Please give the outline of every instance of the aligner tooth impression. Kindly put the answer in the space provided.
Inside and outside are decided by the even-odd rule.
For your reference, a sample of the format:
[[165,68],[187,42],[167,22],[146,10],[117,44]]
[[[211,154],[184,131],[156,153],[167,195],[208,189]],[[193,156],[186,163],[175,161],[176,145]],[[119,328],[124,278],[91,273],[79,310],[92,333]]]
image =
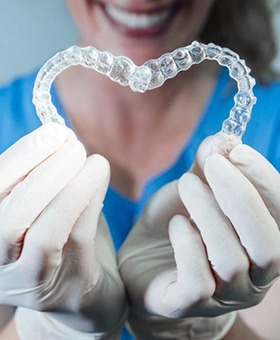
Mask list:
[[58,75],[67,68],[74,65],[82,65],[92,69],[109,77],[123,86],[128,86],[135,92],[143,92],[160,87],[166,80],[175,77],[178,72],[185,71],[190,68],[193,64],[197,64],[207,59],[215,61],[229,69],[229,74],[237,83],[238,91],[234,98],[234,106],[230,111],[229,117],[223,122],[221,131],[217,135],[222,136],[220,140],[222,144],[226,144],[227,139],[231,145],[233,140],[240,142],[250,118],[253,105],[256,103],[256,98],[253,93],[253,88],[255,84],[255,79],[250,76],[250,70],[246,65],[244,61],[239,58],[238,54],[227,48],[223,48],[212,43],[208,44],[204,44],[195,41],[191,45],[177,49],[170,53],[166,53],[157,59],[147,61],[144,65],[136,66],[133,61],[126,57],[114,57],[111,53],[106,51],[102,52],[91,46],[82,48],[74,46],[58,53],[46,62],[38,73],[34,86],[33,93],[33,102],[36,108],[37,115],[43,124],[49,122],[54,122],[64,125],[64,121],[57,111],[51,100],[50,90],[53,82]]

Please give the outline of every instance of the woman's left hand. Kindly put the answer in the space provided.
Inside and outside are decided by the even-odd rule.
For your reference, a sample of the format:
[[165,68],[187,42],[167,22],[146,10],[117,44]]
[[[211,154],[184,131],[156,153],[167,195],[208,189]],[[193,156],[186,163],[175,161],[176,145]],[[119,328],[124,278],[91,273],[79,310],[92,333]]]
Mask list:
[[[218,154],[208,157],[201,172],[198,166],[194,167],[207,184],[194,173],[188,172],[177,181],[170,183],[159,191],[150,202],[122,248],[119,257],[121,275],[129,293],[132,309],[138,313],[144,313],[172,318],[213,317],[232,311],[249,307],[260,302],[279,274],[280,270],[280,234],[278,228],[280,224],[280,175],[270,163],[256,151],[245,145],[238,145],[231,152],[228,159]],[[197,160],[202,159],[208,144],[204,142],[198,151]]]

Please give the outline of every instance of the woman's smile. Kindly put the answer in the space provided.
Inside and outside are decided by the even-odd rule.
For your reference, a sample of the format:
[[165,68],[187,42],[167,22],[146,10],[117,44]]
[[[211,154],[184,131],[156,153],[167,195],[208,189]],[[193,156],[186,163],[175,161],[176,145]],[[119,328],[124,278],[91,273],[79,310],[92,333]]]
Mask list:
[[78,0],[67,0],[70,9],[77,24],[81,37],[81,44],[85,46],[92,45],[101,50],[107,50],[116,55],[125,55],[130,58],[137,64],[143,64],[146,60],[159,57],[163,53],[171,51],[178,47],[186,45],[197,39],[214,1],[215,0]]
[[168,25],[175,16],[175,15],[182,5],[182,3],[176,3],[170,6],[164,6],[151,9],[147,10],[141,9],[128,9],[110,4],[101,5],[106,15],[109,20],[115,27],[119,31],[123,34],[133,37],[147,37],[160,34],[164,32],[168,27]]

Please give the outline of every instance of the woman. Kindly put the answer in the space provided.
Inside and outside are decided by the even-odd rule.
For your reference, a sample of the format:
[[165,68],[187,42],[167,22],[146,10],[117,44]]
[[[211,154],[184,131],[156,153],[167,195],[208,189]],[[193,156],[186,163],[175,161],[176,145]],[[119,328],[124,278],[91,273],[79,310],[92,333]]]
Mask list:
[[[52,124],[38,129],[2,154],[0,168],[3,180],[1,210],[1,303],[19,306],[14,320],[4,329],[2,337],[55,339],[92,338],[118,339],[124,320],[137,339],[238,338],[272,338],[279,333],[277,318],[279,289],[276,282],[265,300],[256,308],[235,312],[258,304],[279,274],[279,173],[279,141],[277,136],[279,125],[278,84],[272,82],[273,74],[270,67],[275,51],[266,1],[226,1],[222,0],[97,2],[89,0],[68,0],[67,3],[80,32],[81,46],[93,45],[100,50],[108,50],[115,55],[125,55],[139,64],[197,40],[216,43],[233,49],[245,58],[260,83],[255,91],[259,103],[243,140],[268,158],[275,168],[250,147],[236,146],[227,158],[220,155],[210,156],[204,164],[212,140],[201,144],[191,173],[186,173],[191,167],[198,147],[205,138],[219,130],[223,119],[228,116],[235,88],[227,73],[212,62],[205,62],[179,75],[159,89],[139,95],[119,86],[103,76],[84,68],[72,68],[59,75],[53,94],[55,104],[84,146],[85,150],[72,133]],[[34,79],[33,75],[2,90],[1,100],[5,115],[0,143],[3,151],[22,136],[38,127],[34,110],[29,103]],[[104,204],[104,212],[117,250],[122,246],[119,255],[119,271],[104,218],[99,216],[109,177],[108,163],[96,153],[106,156],[111,166],[111,180]],[[271,105],[267,119],[267,101]],[[122,339],[130,338],[126,332]],[[208,182],[207,187],[199,178]]]

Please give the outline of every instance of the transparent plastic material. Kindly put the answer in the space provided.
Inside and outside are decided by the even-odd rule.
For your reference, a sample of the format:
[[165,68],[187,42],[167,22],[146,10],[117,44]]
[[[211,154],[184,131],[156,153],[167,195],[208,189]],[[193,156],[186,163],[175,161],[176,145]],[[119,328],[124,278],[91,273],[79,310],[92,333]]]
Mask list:
[[230,112],[229,117],[223,122],[221,132],[218,134],[222,143],[226,140],[229,145],[236,144],[241,138],[245,131],[247,123],[250,120],[252,108],[256,101],[253,91],[255,80],[250,75],[250,69],[246,66],[245,61],[240,59],[238,54],[227,48],[223,48],[212,43],[205,44],[195,41],[191,45],[177,49],[173,52],[164,54],[160,58],[147,61],[144,65],[136,66],[128,57],[115,57],[109,52],[101,52],[93,47],[87,47],[81,48],[77,46],[73,46],[64,51],[59,52],[54,56],[42,67],[37,76],[34,87],[33,94],[33,102],[36,107],[37,113],[42,123],[53,122],[64,124],[64,120],[58,113],[51,100],[50,90],[53,80],[64,70],[73,65],[81,65],[95,70],[107,76],[112,80],[123,86],[129,86],[134,92],[143,92],[160,87],[166,80],[175,77],[178,72],[188,70],[193,64],[197,64],[207,59],[216,61],[222,66],[226,66],[229,70],[229,74],[237,83],[238,92],[234,97],[234,105]]

